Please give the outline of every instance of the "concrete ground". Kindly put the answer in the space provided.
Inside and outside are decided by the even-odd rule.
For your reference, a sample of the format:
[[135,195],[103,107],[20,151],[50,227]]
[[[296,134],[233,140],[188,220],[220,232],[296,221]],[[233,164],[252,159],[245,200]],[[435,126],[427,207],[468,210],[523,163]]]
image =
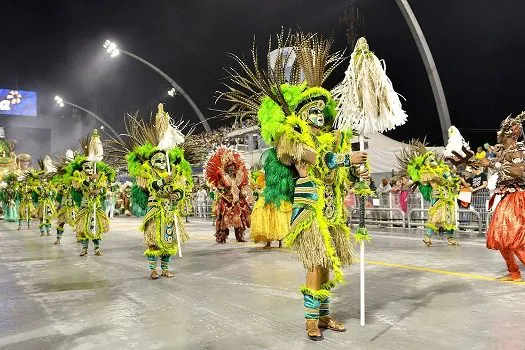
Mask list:
[[324,341],[314,343],[305,337],[302,298],[297,287],[304,282],[305,273],[293,254],[284,249],[264,250],[252,243],[235,244],[233,234],[227,244],[219,245],[214,242],[212,222],[194,220],[187,226],[192,240],[185,245],[183,258],[175,258],[172,264],[176,276],[172,279],[148,280],[148,264],[143,254],[142,237],[137,229],[139,219],[119,218],[112,221],[112,229],[102,243],[103,257],[92,256],[79,257],[80,246],[68,228],[60,246],[53,245],[54,237],[40,237],[36,229],[17,232],[15,224],[0,223],[0,349],[208,349],[404,349],[525,349],[525,284],[497,282],[493,279],[506,273],[504,263],[498,252],[486,250],[481,239],[462,239],[461,247],[449,247],[437,238],[435,247],[426,248],[420,240],[421,233],[373,233],[373,242],[367,246],[366,258],[367,326],[359,327],[359,269],[357,265],[346,269],[348,284],[335,290],[333,304],[334,316],[349,327],[346,333],[324,332]]

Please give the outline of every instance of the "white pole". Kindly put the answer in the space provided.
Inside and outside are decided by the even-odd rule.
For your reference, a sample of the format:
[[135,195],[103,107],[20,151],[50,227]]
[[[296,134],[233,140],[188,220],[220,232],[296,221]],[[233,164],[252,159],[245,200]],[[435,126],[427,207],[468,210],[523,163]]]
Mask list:
[[[178,254],[181,259],[182,257],[182,252],[180,238],[180,231],[178,225],[176,212],[174,212],[173,221],[175,228],[177,242],[178,250]],[[166,150],[167,168],[169,174],[171,174],[171,168],[170,163],[168,150]]]
[[[360,244],[360,323],[361,327],[365,327],[365,262],[364,241],[361,241]],[[365,147],[364,142],[364,135],[361,133],[359,136],[360,151],[364,151]],[[364,197],[362,197],[360,201],[364,201]]]
[[[96,236],[96,208],[97,200],[96,197],[93,203],[93,234],[95,238]],[[93,162],[94,164],[94,174],[97,174],[96,163],[97,162]],[[96,181],[95,179],[94,181]]]

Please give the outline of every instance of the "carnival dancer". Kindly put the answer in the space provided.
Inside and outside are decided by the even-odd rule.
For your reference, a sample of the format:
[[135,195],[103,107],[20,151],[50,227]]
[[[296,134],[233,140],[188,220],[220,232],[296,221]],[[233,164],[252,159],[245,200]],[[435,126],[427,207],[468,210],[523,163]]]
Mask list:
[[[253,68],[234,55],[235,60],[241,65],[242,77],[237,69],[230,70],[229,90],[219,96],[234,104],[224,114],[238,117],[257,116],[265,143],[273,147],[272,154],[266,161],[275,161],[274,172],[281,174],[272,180],[266,168],[265,200],[279,207],[285,202],[293,202],[289,232],[284,243],[296,251],[307,272],[306,284],[300,288],[304,298],[307,337],[313,340],[322,340],[321,328],[345,332],[345,326],[331,318],[329,305],[332,288],[345,281],[340,267],[356,262],[355,254],[347,225],[343,201],[345,190],[350,184],[349,175],[355,180],[360,176],[368,178],[368,169],[358,166],[367,162],[367,154],[360,152],[351,153],[351,132],[334,132],[330,126],[336,114],[333,95],[321,86],[329,75],[342,60],[341,53],[329,54],[332,42],[314,34],[298,33],[290,36],[280,35],[277,40],[278,46],[270,56],[271,66],[267,71],[260,68],[256,46],[252,49]],[[292,60],[291,73],[284,67]],[[274,192],[271,197],[266,193],[270,187]],[[330,279],[330,269],[335,277]]]
[[52,176],[56,173],[57,169],[50,157],[46,156],[44,159],[39,161],[39,163],[41,170],[39,174],[38,184],[35,190],[37,197],[37,216],[40,222],[39,228],[42,237],[45,235],[50,236],[51,222],[55,215],[56,211],[55,204],[56,190],[51,180]]
[[0,184],[2,188],[0,192],[4,216],[4,220],[8,222],[16,222],[18,219],[18,215],[19,197],[16,191],[17,175],[13,172],[9,172],[2,178],[2,182]]
[[148,195],[147,212],[142,222],[140,229],[144,234],[144,241],[146,248],[144,254],[147,258],[150,270],[150,278],[154,280],[158,278],[157,263],[159,258],[161,265],[161,277],[174,277],[173,273],[169,271],[169,265],[172,256],[178,253],[182,243],[186,242],[189,238],[180,215],[178,203],[184,198],[186,189],[191,188],[192,181],[190,164],[184,159],[183,150],[177,146],[184,142],[184,135],[172,123],[168,113],[163,110],[163,106],[159,103],[156,118],[148,123],[134,116],[128,115],[125,120],[128,134],[122,135],[126,140],[112,140],[113,148],[114,162],[127,160],[128,171],[131,176],[135,177],[138,185]]
[[94,255],[99,256],[103,255],[100,249],[100,242],[104,234],[109,231],[109,219],[102,209],[102,201],[110,183],[114,181],[115,177],[115,171],[108,165],[102,161],[103,153],[102,145],[97,130],[94,130],[87,144],[87,137],[83,143],[85,144],[83,148],[86,155],[77,155],[67,168],[67,175],[72,177],[72,187],[81,194],[82,198],[81,202],[81,206],[75,222],[75,231],[79,237],[82,244],[82,250],[79,256],[87,256],[89,241],[92,241],[94,245]]
[[428,247],[433,246],[432,237],[436,232],[443,231],[447,238],[448,245],[455,246],[460,245],[454,238],[454,231],[456,228],[456,203],[459,191],[460,181],[458,176],[452,172],[448,165],[433,151],[427,149],[423,143],[414,139],[407,148],[403,150],[398,160],[400,165],[400,170],[399,175],[409,177],[413,182],[413,188],[418,187],[423,198],[432,204],[428,211],[428,219],[425,225],[425,235],[423,241]]
[[221,244],[225,243],[229,234],[229,228],[233,227],[234,229],[237,242],[246,242],[244,235],[246,229],[250,227],[250,203],[249,201],[252,196],[250,185],[249,173],[244,160],[238,152],[230,148],[220,146],[209,158],[205,166],[205,177],[208,183],[214,190],[217,196],[215,225],[216,231],[215,235],[217,243]]
[[497,185],[495,193],[488,205],[493,206],[494,198],[498,195],[502,197],[501,201],[496,206],[487,231],[487,249],[499,250],[505,261],[509,273],[498,279],[504,281],[521,281],[521,274],[515,259],[515,255],[525,265],[525,172],[525,146],[523,141],[517,142],[523,135],[522,123],[525,119],[525,111],[514,118],[508,117],[501,123],[501,127],[497,134],[496,157],[489,159],[485,158],[478,161],[484,166],[488,166],[496,171],[498,175]]
[[54,244],[60,244],[64,229],[66,223],[74,229],[75,227],[75,222],[81,202],[81,194],[72,188],[71,180],[71,176],[67,176],[67,167],[70,162],[74,160],[75,156],[74,152],[68,149],[64,161],[58,167],[57,175],[54,176],[52,180],[57,192],[57,198],[56,198],[58,205],[56,217],[57,235],[56,240]]
[[22,226],[22,222],[27,222],[27,228],[30,229],[33,216],[35,214],[35,210],[37,201],[37,197],[36,192],[39,182],[38,173],[31,169],[18,177],[18,181],[17,183],[16,190],[20,199],[20,204],[18,212],[19,217],[19,221],[18,230],[21,230]]
[[26,153],[21,153],[16,158],[16,162],[17,168],[15,172],[17,177],[17,181],[14,187],[19,202],[18,211],[18,221],[19,223],[18,230],[21,230],[21,225],[23,221],[27,222],[28,228],[29,230],[31,223],[31,219],[34,212],[35,205],[33,199],[33,194],[34,190],[33,185],[35,186],[34,177],[28,177],[30,178],[29,182],[25,181],[25,177],[32,172],[31,164],[32,156]]

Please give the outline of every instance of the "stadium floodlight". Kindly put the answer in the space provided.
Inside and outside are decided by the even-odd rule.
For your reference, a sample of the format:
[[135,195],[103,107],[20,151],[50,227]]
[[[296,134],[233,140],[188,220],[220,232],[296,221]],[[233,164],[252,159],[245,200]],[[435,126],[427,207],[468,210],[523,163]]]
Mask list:
[[59,96],[55,96],[54,100],[55,100],[57,104],[61,107],[64,107],[64,103],[63,99]]
[[106,40],[103,46],[110,55],[110,57],[114,58],[120,54],[120,51],[116,43],[109,40]]

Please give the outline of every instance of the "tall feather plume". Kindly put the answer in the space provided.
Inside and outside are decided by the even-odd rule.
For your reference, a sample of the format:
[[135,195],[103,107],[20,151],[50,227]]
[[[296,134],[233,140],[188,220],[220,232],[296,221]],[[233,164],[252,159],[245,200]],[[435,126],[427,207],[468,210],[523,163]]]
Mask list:
[[331,37],[326,39],[317,34],[299,32],[295,36],[294,45],[297,56],[298,67],[300,68],[309,87],[320,87],[330,75],[345,59],[344,52],[340,51],[333,53],[330,52],[334,39]]
[[[245,63],[242,58],[234,54],[228,54],[237,64],[241,68],[231,68],[225,69],[228,75],[227,78],[231,82],[224,84],[226,92],[218,92],[217,100],[224,100],[232,104],[227,110],[219,110],[224,117],[234,117],[239,119],[250,118],[257,120],[257,112],[259,108],[262,97],[267,96],[284,108],[287,115],[291,113],[287,106],[286,101],[280,88],[281,85],[287,82],[284,62],[287,62],[293,51],[285,50],[285,48],[293,46],[293,37],[290,30],[286,35],[283,29],[277,37],[277,46],[274,47],[271,36],[268,43],[268,51],[266,63],[266,69],[261,67],[258,51],[254,37],[251,53],[251,65]],[[273,69],[268,54],[276,49],[277,57]],[[297,68],[295,68],[292,78],[297,79]]]

